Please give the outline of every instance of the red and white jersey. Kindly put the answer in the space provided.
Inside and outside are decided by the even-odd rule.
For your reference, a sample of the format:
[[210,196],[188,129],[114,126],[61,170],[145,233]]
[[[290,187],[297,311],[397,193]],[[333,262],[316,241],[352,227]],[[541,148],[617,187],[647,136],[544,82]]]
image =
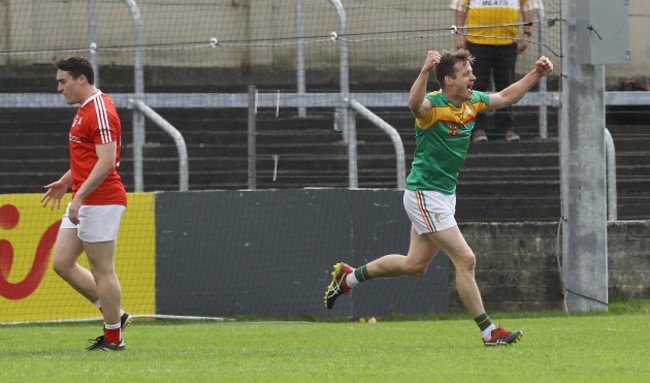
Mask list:
[[94,94],[81,104],[73,121],[69,134],[70,166],[73,183],[72,190],[74,195],[89,176],[92,170],[98,161],[95,146],[113,142],[117,143],[115,166],[100,186],[84,198],[83,205],[126,205],[127,201],[126,192],[120,176],[117,171],[120,162],[121,146],[121,123],[115,105],[109,96],[97,90]]

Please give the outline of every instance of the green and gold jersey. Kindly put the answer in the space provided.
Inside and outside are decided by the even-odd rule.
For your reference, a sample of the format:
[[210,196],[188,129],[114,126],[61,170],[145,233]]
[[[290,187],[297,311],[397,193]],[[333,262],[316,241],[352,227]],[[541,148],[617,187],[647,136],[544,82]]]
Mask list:
[[489,95],[478,91],[473,91],[471,99],[459,106],[454,104],[442,91],[429,93],[426,97],[433,106],[424,118],[417,118],[415,123],[416,145],[412,167],[406,182],[406,189],[415,191],[420,190],[434,190],[450,195],[455,193],[458,174],[465,161],[472,131],[474,127],[477,114],[488,109],[489,105]]

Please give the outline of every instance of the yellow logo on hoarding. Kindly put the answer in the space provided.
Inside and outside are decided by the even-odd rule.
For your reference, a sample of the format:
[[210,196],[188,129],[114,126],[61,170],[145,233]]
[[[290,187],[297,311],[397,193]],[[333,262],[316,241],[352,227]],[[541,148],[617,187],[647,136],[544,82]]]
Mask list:
[[[41,194],[11,194],[0,196],[0,322],[44,321],[49,320],[84,319],[100,317],[99,311],[57,275],[51,267],[51,259],[61,219],[70,196],[65,197],[60,211],[40,206]],[[132,314],[155,314],[155,196],[150,193],[129,193],[127,209],[122,219],[118,236],[115,261],[123,292],[123,307]],[[86,256],[81,256],[78,262],[87,268]]]
[[[13,247],[11,242],[0,238],[0,296],[13,300],[19,300],[25,298],[33,293],[39,285],[47,269],[49,255],[54,245],[61,221],[59,220],[47,228],[38,241],[38,245],[35,252],[32,265],[24,279],[18,282],[13,283],[8,280],[15,256]],[[17,207],[11,203],[0,206],[0,229],[9,230],[13,230],[18,224],[20,220],[20,213]]]

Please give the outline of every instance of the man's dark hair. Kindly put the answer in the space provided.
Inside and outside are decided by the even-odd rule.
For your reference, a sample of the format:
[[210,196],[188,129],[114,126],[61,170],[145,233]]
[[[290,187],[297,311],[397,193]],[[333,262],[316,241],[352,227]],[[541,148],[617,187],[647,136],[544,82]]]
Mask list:
[[87,59],[80,57],[70,57],[68,58],[59,60],[56,64],[56,68],[60,70],[68,72],[75,80],[81,75],[85,76],[89,84],[94,85],[94,72],[93,68],[91,64]]
[[455,64],[458,62],[466,62],[473,63],[474,58],[467,49],[460,49],[453,51],[444,51],[442,52],[440,61],[436,67],[435,72],[436,78],[442,88],[444,82],[445,76],[449,76],[452,78],[456,78],[456,73]]

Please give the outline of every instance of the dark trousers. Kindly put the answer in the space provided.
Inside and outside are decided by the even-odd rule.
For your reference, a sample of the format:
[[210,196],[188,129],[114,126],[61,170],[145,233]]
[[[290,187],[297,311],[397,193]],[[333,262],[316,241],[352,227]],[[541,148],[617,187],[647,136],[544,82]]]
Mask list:
[[[467,42],[467,48],[474,57],[473,70],[474,74],[477,78],[474,85],[474,89],[485,92],[487,91],[492,77],[494,81],[494,91],[497,92],[504,89],[513,83],[515,74],[515,68],[517,56],[517,45],[513,43],[508,45],[487,45],[475,44]],[[479,114],[476,121],[476,128],[485,130],[496,135],[502,135],[507,131],[513,128],[514,120],[512,109],[510,107],[495,111],[494,118],[494,125],[493,129],[489,129],[487,125],[487,115],[484,113]]]

